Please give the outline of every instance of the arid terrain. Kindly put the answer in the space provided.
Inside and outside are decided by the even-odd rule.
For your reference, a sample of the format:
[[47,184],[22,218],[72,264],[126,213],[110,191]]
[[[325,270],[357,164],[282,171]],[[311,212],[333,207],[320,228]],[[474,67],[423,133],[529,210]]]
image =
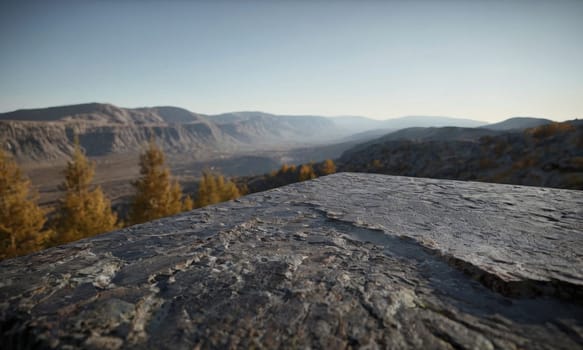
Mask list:
[[0,114],[0,141],[18,162],[39,192],[41,205],[51,207],[62,194],[59,184],[63,181],[62,173],[72,151],[74,138],[78,138],[87,155],[96,165],[95,184],[100,185],[116,207],[123,205],[133,193],[132,183],[139,175],[139,154],[153,137],[166,153],[166,159],[174,177],[178,179],[186,193],[195,193],[197,182],[203,170],[219,172],[226,176],[252,180],[251,191],[272,188],[274,181],[257,179],[287,164],[296,165],[335,159],[341,171],[375,172],[399,175],[490,181],[532,185],[577,188],[583,183],[581,169],[581,121],[575,121],[547,132],[539,131],[537,135],[527,131],[551,125],[551,120],[535,118],[512,118],[502,122],[486,125],[470,120],[439,117],[408,117],[382,121],[359,117],[281,116],[258,112],[238,112],[209,116],[174,107],[159,107],[128,109],[106,104],[87,104],[18,111]]
[[258,112],[238,112],[209,116],[175,107],[122,108],[109,104],[90,103],[39,109],[21,110],[0,114],[0,143],[16,159],[39,192],[41,205],[50,206],[62,195],[58,185],[62,182],[62,172],[72,152],[74,137],[78,138],[88,157],[96,163],[95,183],[102,187],[115,204],[125,201],[132,192],[131,182],[137,178],[139,154],[152,136],[166,153],[168,165],[187,192],[192,189],[202,170],[208,169],[220,172],[229,177],[257,175],[270,172],[285,163],[298,164],[337,158],[345,151],[363,142],[404,126],[448,125],[475,126],[484,124],[476,121],[439,117],[408,117],[385,121],[381,121],[360,117],[281,116]]

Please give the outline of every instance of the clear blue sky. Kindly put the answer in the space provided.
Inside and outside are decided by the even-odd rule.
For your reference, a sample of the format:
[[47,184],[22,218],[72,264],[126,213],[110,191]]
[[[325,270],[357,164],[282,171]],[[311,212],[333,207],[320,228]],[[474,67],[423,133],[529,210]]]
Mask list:
[[108,102],[124,107],[174,105],[202,113],[216,113],[240,110],[256,110],[285,114],[356,115],[385,118],[407,115],[444,115],[494,121],[514,116],[538,116],[561,120],[583,116],[583,1],[497,1],[493,0],[441,1],[145,1],[122,0],[9,2],[5,0],[0,3],[0,111],[88,102]]

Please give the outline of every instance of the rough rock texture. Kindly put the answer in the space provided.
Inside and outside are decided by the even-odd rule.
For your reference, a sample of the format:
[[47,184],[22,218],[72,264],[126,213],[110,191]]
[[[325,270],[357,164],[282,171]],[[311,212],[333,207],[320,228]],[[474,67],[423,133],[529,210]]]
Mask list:
[[27,110],[22,110],[6,113],[0,113],[0,147],[5,149],[21,162],[68,159],[71,154],[74,135],[78,135],[82,146],[89,156],[100,156],[141,152],[152,136],[167,153],[189,154],[201,157],[218,151],[229,153],[262,149],[268,146],[279,150],[283,146],[288,147],[329,142],[350,134],[353,130],[344,130],[328,118],[315,116],[279,116],[257,112],[246,112],[225,114],[217,116],[206,116],[175,107],[123,108],[108,104],[91,103],[85,104]]
[[480,183],[344,173],[248,196],[238,200],[133,227],[0,263],[0,317],[3,348],[49,347],[186,349],[201,348],[336,348],[539,349],[583,349],[583,192]]

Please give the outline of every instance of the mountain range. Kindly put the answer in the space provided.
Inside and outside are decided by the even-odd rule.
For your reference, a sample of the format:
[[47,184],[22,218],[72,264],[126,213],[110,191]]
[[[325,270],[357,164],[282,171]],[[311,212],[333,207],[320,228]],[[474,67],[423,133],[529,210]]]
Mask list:
[[[138,152],[142,151],[145,143],[153,136],[165,151],[173,153],[188,153],[194,157],[211,157],[220,153],[233,153],[266,149],[282,149],[347,142],[364,141],[404,128],[438,126],[490,128],[483,122],[467,119],[415,116],[384,120],[377,120],[359,116],[345,117],[301,116],[277,115],[260,112],[235,112],[216,115],[206,115],[171,106],[132,108],[123,108],[101,102],[36,109],[26,109],[0,114],[0,144],[20,161],[30,161],[67,159],[72,151],[72,142],[76,134],[89,156]],[[524,118],[491,125],[496,131],[542,122]],[[487,128],[481,132],[488,134]]]
[[486,122],[468,119],[437,116],[410,116],[381,120],[377,120],[364,117],[346,116],[341,117],[331,117],[338,126],[352,130],[355,132],[361,132],[376,129],[397,130],[412,127],[441,127],[446,126],[469,127],[474,127],[485,126]]
[[548,119],[541,118],[523,117],[514,117],[501,122],[485,125],[479,127],[494,130],[517,130],[536,127],[547,124],[552,123],[552,121]]
[[243,150],[252,150],[270,145],[291,146],[311,142],[325,141],[343,134],[336,130],[333,122],[325,118],[310,118],[310,122],[297,118],[280,118],[265,114],[254,114],[242,119],[236,114],[227,114],[215,117],[195,113],[176,107],[122,108],[107,104],[91,103],[87,104],[18,111],[0,114],[0,143],[20,161],[66,159],[72,151],[72,142],[76,134],[89,156],[97,156],[115,153],[128,153],[141,151],[145,143],[152,137],[168,152],[182,153],[189,152],[195,157],[221,152],[235,152]]

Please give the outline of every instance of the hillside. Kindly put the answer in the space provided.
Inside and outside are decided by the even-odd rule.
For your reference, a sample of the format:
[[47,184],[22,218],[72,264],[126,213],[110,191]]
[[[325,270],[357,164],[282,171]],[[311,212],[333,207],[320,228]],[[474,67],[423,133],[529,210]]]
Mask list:
[[383,121],[383,127],[395,130],[413,127],[470,127],[476,127],[486,124],[483,122],[470,119],[446,117],[442,116],[406,116],[404,117],[389,119]]
[[145,143],[153,136],[167,153],[183,154],[193,158],[212,158],[222,154],[230,155],[261,150],[283,151],[295,148],[309,148],[338,143],[342,150],[342,144],[365,141],[392,130],[408,127],[449,125],[456,126],[479,125],[478,121],[443,117],[405,117],[381,121],[363,117],[336,117],[275,115],[261,112],[235,112],[216,115],[205,115],[170,106],[134,108],[122,108],[110,104],[89,103],[83,104],[36,109],[28,109],[0,114],[0,144],[21,162],[66,160],[71,153],[73,136],[78,134],[82,146],[89,156],[106,156],[112,154],[131,154],[141,151]]
[[370,141],[366,144],[376,143],[388,141],[407,140],[424,141],[435,141],[458,140],[475,140],[483,136],[491,136],[503,134],[503,132],[496,131],[487,129],[475,128],[449,127],[414,127],[412,128],[408,128],[389,133],[383,136]]
[[416,142],[433,141],[475,141],[484,136],[494,136],[506,133],[506,131],[500,131],[481,128],[447,127],[412,127],[385,133],[382,136],[377,133],[379,131],[362,133],[350,136],[356,141],[360,140],[354,136],[368,136],[368,141],[366,138],[346,151],[355,152],[360,150],[364,150],[372,146],[391,141],[412,141]]
[[[583,122],[578,120],[568,122],[548,124],[518,132],[499,133],[495,131],[458,130],[454,134],[450,128],[420,130],[421,136],[410,130],[396,133],[396,135],[411,133],[416,137],[408,138],[398,138],[390,135],[355,147],[345,152],[338,161],[340,171],[362,171],[398,175],[465,180],[473,180],[552,187],[583,189]],[[476,138],[466,138],[472,133]],[[449,138],[442,137],[449,134]]]
[[226,133],[236,138],[262,145],[270,145],[292,141],[296,141],[309,142],[319,144],[345,136],[347,132],[338,127],[331,119],[318,116],[296,116],[276,115],[260,112],[234,112],[210,116],[208,119],[214,122]]
[[469,128],[478,127],[486,124],[480,121],[468,119],[437,116],[409,116],[380,120],[372,119],[363,117],[349,116],[343,117],[336,117],[332,118],[337,125],[347,130],[352,130],[352,134],[363,133],[373,130],[398,130],[408,128],[443,127],[465,127]]
[[[486,125],[482,122],[470,120],[441,117],[406,117],[397,119],[382,121],[383,125],[393,125],[392,129],[378,129],[352,135],[350,136],[355,139],[357,135],[368,136],[378,135],[378,139],[370,140],[373,142],[396,140],[436,141],[457,140],[475,140],[483,136],[493,136],[502,134],[508,132],[515,132],[535,127],[553,123],[553,121],[548,119],[524,117],[518,117],[510,118],[500,122]],[[382,136],[377,133],[383,130],[387,131]],[[390,124],[395,120],[399,120],[398,124]]]
[[321,117],[284,117],[254,113],[231,114],[211,117],[174,107],[159,107],[128,109],[106,104],[91,103],[87,104],[18,111],[0,114],[0,143],[20,161],[65,160],[71,152],[74,135],[78,135],[82,146],[89,156],[97,156],[140,152],[147,141],[153,136],[166,152],[187,154],[195,158],[201,156],[210,157],[219,153],[234,153],[264,148],[268,146],[276,148],[287,148],[309,144],[320,144],[347,134],[339,129],[328,119]]
[[118,107],[110,104],[92,103],[83,104],[53,107],[38,109],[26,109],[0,114],[0,120],[11,121],[46,122],[50,121],[67,122],[77,122],[93,124],[125,124],[134,125],[185,123],[203,122],[205,119],[203,115],[193,113],[184,109],[173,107],[163,107],[141,108],[131,109]]
[[74,136],[78,135],[82,146],[89,156],[97,156],[113,154],[139,152],[151,137],[155,136],[158,143],[168,152],[192,152],[193,156],[214,151],[229,151],[240,145],[240,141],[221,131],[217,126],[207,122],[196,122],[188,124],[169,125],[163,124],[136,125],[120,124],[108,124],[98,125],[86,122],[26,122],[0,121],[0,143],[20,161],[57,160],[66,159],[71,154]]
[[515,117],[503,121],[498,123],[488,124],[489,125],[479,126],[482,128],[494,130],[520,130],[544,125],[552,123],[552,120],[540,118],[524,117]]

